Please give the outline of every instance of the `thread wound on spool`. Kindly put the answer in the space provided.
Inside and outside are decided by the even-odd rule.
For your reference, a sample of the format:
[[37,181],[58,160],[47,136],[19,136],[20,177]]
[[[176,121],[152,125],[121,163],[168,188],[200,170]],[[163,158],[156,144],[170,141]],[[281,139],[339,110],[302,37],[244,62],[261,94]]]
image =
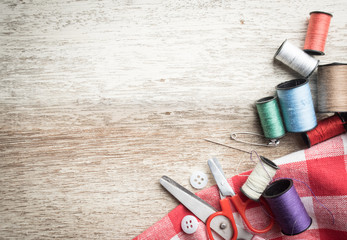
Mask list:
[[250,199],[254,200],[255,201],[259,201],[259,199],[269,183],[273,180],[272,179],[276,173],[276,172],[279,168],[274,162],[262,156],[260,156],[260,160],[252,172],[248,177],[246,181],[240,189],[242,193]]
[[297,192],[291,179],[282,179],[274,182],[269,185],[264,192],[263,196],[269,205],[274,215],[276,220],[280,226],[283,234],[288,235],[296,235],[301,233],[305,231],[310,227],[312,223],[312,219],[308,214]]
[[347,112],[347,63],[332,63],[331,64],[321,65],[318,67],[317,88],[317,92],[318,112]]
[[271,96],[267,97],[265,97],[260,99],[256,101],[256,106],[264,134],[265,137],[269,139],[278,139],[284,136],[285,134],[285,130],[277,101],[277,97]]
[[274,58],[283,63],[292,69],[297,72],[302,76],[306,78],[308,78],[314,71],[317,67],[319,62],[318,60],[313,58],[305,52],[292,44],[289,41],[285,40],[276,52]]
[[305,132],[310,130],[316,127],[317,123],[313,102],[310,88],[307,79],[294,79],[289,81],[283,82],[276,86],[277,93],[282,113],[285,126],[288,132]]
[[325,45],[332,16],[332,14],[320,11],[314,11],[310,13],[310,18],[306,35],[304,47],[304,51],[310,54],[315,55],[324,55],[325,53],[324,54]]
[[302,134],[303,139],[306,144],[310,147],[326,140],[346,132],[346,130],[344,124],[343,119],[340,114],[336,114],[332,116],[319,121],[317,127],[313,129],[312,130]]

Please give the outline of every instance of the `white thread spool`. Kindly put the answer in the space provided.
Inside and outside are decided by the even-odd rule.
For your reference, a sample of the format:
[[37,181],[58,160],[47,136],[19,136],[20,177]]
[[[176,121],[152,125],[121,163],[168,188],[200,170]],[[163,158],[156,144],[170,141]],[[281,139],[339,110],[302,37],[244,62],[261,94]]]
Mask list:
[[255,201],[258,201],[262,194],[265,190],[268,185],[269,184],[279,168],[275,163],[268,159],[262,156],[260,156],[261,161],[258,162],[256,166],[252,172],[248,177],[246,181],[241,188],[241,192],[246,196],[251,199]]
[[312,57],[299,48],[290,43],[289,41],[285,40],[282,44],[277,51],[275,55],[275,59],[276,59],[283,63],[304,77],[307,78],[312,74],[317,67],[319,62],[318,60]]

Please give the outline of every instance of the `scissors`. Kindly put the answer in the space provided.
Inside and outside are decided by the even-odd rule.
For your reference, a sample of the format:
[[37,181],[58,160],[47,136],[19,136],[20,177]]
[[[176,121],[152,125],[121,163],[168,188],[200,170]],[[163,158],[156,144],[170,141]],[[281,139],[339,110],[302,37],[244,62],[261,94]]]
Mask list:
[[[170,178],[166,176],[162,176],[160,180],[160,184],[169,192],[189,210],[198,218],[205,223],[210,219],[209,227],[211,234],[210,239],[214,239],[212,233],[211,229],[221,237],[226,240],[232,239],[249,240],[266,240],[260,236],[254,235],[245,230],[242,225],[234,222],[232,227],[232,221],[230,221],[228,217],[219,214],[215,216],[214,214],[218,213],[216,209],[202,199],[197,196]],[[215,217],[210,218],[213,215]]]
[[234,206],[247,226],[250,230],[256,233],[264,233],[270,230],[274,224],[274,219],[271,210],[263,199],[260,200],[263,204],[268,213],[270,213],[271,216],[269,225],[263,229],[257,229],[253,227],[245,215],[245,211],[248,205],[253,202],[251,199],[247,199],[245,202],[241,199],[239,195],[235,194],[232,188],[228,183],[220,164],[216,158],[208,159],[208,164],[214,178],[218,186],[220,195],[220,204],[222,211],[216,212],[209,216],[206,223],[207,227],[207,231],[210,239],[212,240],[214,239],[211,231],[211,222],[215,217],[220,216],[224,216],[228,218],[234,231],[232,238],[232,240],[237,239],[238,233],[238,228],[235,222],[232,212],[230,201]]

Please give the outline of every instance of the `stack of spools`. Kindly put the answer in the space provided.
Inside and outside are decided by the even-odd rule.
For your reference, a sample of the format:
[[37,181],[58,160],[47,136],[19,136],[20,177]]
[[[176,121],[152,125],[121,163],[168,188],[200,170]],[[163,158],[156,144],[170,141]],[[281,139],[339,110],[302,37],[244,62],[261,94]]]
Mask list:
[[[319,11],[310,12],[310,18],[303,51],[286,40],[284,41],[275,54],[275,59],[286,65],[298,73],[302,78],[290,80],[282,83],[276,86],[277,93],[277,97],[273,96],[262,98],[256,101],[256,105],[259,116],[265,137],[272,140],[276,140],[284,136],[285,132],[302,133],[303,138],[309,147],[313,145],[338,135],[346,131],[346,118],[343,117],[344,113],[337,113],[333,116],[327,119],[317,122],[315,111],[308,79],[318,66],[317,94],[318,106],[318,111],[322,113],[327,112],[347,112],[347,64],[339,63],[335,63],[324,65],[318,65],[319,61],[310,55],[324,55],[325,44],[332,15],[328,13]],[[278,97],[279,104],[276,102]]]
[[268,204],[275,219],[281,228],[284,235],[296,235],[303,232],[310,227],[312,223],[312,219],[307,212],[294,186],[292,179],[288,178],[282,179],[272,182],[272,180],[279,168],[274,162],[262,156],[259,156],[259,162],[240,189],[243,194],[254,201],[259,201],[261,196],[263,196]]
[[[264,97],[255,102],[265,137],[272,140],[278,139],[284,136],[286,132],[301,133],[309,147],[330,138],[346,132],[347,110],[347,64],[337,63],[322,65],[311,55],[324,55],[325,44],[332,15],[321,11],[310,12],[310,18],[303,51],[286,40],[285,40],[275,54],[275,59],[287,65],[302,77],[281,83],[276,86],[277,96]],[[264,163],[260,162],[259,171],[254,171],[241,189],[249,198],[256,200],[261,195],[265,198],[284,234],[289,235],[297,235],[310,227],[312,221],[304,207],[295,189],[291,179],[283,179],[275,181],[268,185],[277,169],[268,167],[268,163],[262,159]],[[318,73],[317,88],[318,112],[325,113],[335,112],[335,115],[317,122],[315,111],[308,79],[318,67]],[[263,179],[264,184],[259,187],[259,179]]]

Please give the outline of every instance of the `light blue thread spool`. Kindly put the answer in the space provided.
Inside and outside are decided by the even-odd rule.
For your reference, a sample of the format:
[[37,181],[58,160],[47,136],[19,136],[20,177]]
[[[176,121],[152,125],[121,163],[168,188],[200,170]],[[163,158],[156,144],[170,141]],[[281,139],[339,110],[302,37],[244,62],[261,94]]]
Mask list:
[[310,130],[316,127],[317,123],[313,102],[309,85],[307,79],[296,79],[288,81],[279,84],[276,88],[278,97],[285,125],[288,132],[305,132]]

